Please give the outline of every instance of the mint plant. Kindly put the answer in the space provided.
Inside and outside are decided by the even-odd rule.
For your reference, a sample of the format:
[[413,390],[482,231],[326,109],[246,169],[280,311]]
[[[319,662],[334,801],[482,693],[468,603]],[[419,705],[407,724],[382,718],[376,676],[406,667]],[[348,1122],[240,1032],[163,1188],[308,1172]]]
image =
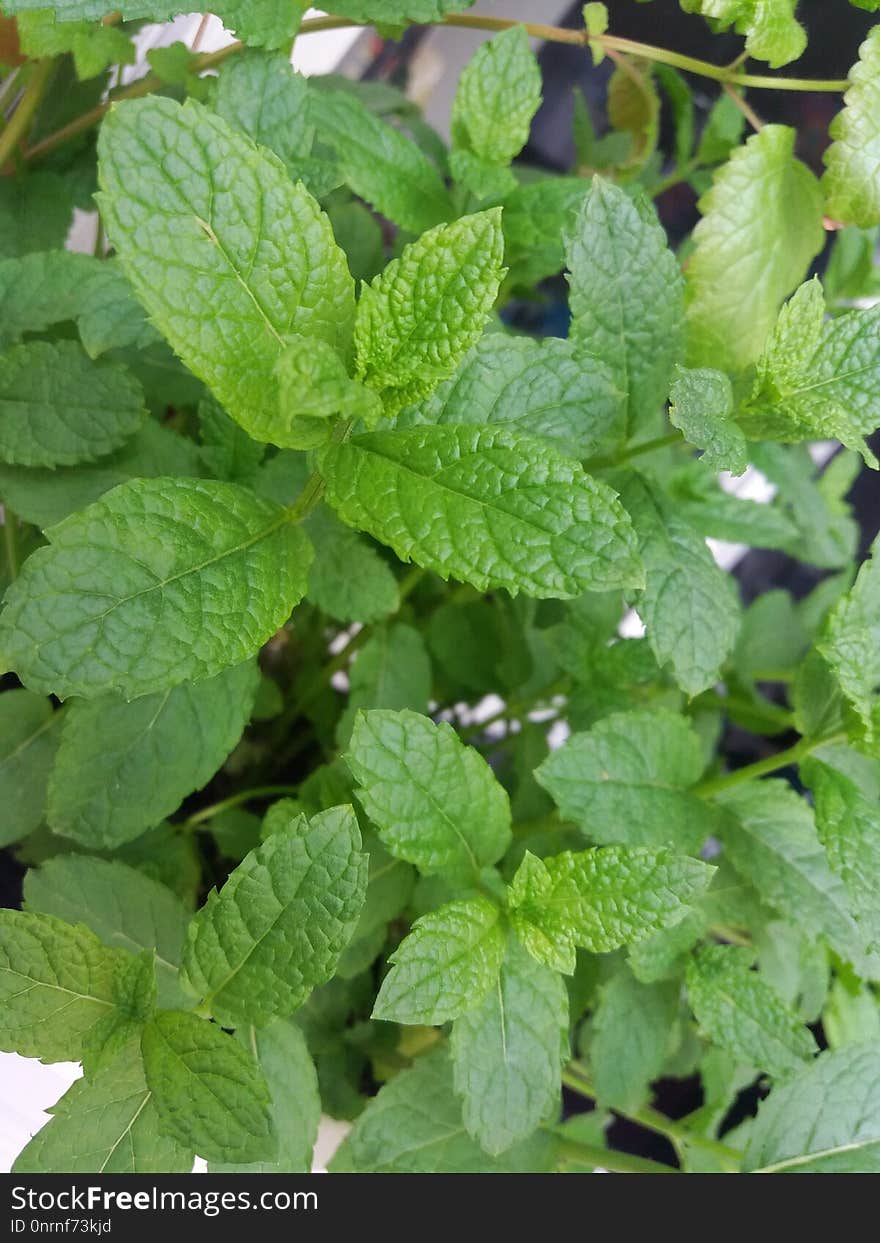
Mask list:
[[[456,13],[450,0],[342,0],[333,17],[304,19],[305,0],[214,6],[242,42],[206,55],[180,44],[151,52],[149,76],[114,86],[140,22],[177,15],[175,0],[3,0],[4,125],[0,137],[0,487],[5,545],[0,643],[0,842],[25,872],[22,908],[0,910],[0,1048],[85,1069],[16,1161],[17,1172],[185,1172],[198,1154],[216,1171],[307,1171],[321,1113],[353,1123],[331,1166],[336,1171],[880,1172],[880,556],[863,561],[847,495],[880,426],[880,314],[878,296],[880,26],[869,32],[847,82],[781,76],[807,45],[794,0],[680,0],[684,9],[745,37],[742,56],[727,68],[614,34],[604,4],[587,3],[579,30]],[[410,22],[491,30],[459,80],[447,147],[403,93],[385,82],[301,77],[290,66],[291,41],[334,26],[373,23],[393,37]],[[530,34],[613,62],[602,121],[574,100],[575,168],[560,176],[519,161],[543,88]],[[841,94],[821,177],[797,156],[794,129],[760,121],[766,90]],[[780,551],[821,572],[805,598],[775,586],[747,603],[706,539]],[[699,195],[699,223],[674,251],[656,209],[673,185]],[[528,336],[516,309],[557,299],[566,273],[569,336]],[[73,211],[98,207],[94,255],[64,248]],[[654,1159],[618,1139],[617,1116],[671,1142]],[[754,468],[773,486],[768,504],[740,498],[727,482]],[[691,1084],[690,1113],[665,1104],[673,1081]],[[727,744],[735,728],[757,758],[740,765]],[[693,89],[703,78],[721,85],[714,104]],[[672,121],[670,153],[660,150],[662,117]]]

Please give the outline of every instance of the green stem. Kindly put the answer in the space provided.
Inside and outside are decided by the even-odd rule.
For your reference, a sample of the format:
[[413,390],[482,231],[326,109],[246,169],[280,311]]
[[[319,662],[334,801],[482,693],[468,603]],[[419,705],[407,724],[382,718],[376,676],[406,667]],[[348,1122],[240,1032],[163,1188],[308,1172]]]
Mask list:
[[225,799],[201,809],[188,817],[180,826],[185,830],[191,830],[222,813],[250,801],[272,797],[296,796],[299,787],[291,785],[267,785],[241,791]]
[[583,464],[585,469],[589,471],[619,467],[637,457],[680,444],[684,444],[684,439],[681,433],[677,431],[626,447],[618,454],[610,456],[598,456],[584,460]]
[[0,170],[4,167],[12,157],[20,143],[25,137],[48,84],[55,63],[50,57],[36,62],[28,83],[17,106],[0,137]]
[[600,1168],[619,1173],[677,1174],[681,1172],[674,1167],[630,1154],[594,1145],[585,1144],[559,1135],[559,1131],[552,1131],[558,1152],[563,1162],[568,1162],[593,1169]]
[[[641,59],[669,65],[712,80],[737,86],[764,89],[842,93],[849,88],[849,80],[819,80],[740,74],[736,66],[720,66],[665,49],[619,37],[606,34],[592,38],[606,49],[626,53]],[[59,145],[91,128],[101,120],[114,102],[146,95],[161,88],[163,83],[157,75],[151,74],[113,94],[112,98],[78,117],[25,152],[25,160],[38,159]],[[511,19],[471,14],[448,15],[438,24],[485,31],[502,31],[521,24],[532,38],[586,48],[590,41],[584,30],[575,30],[536,23],[521,23]],[[356,28],[365,24],[345,18],[325,16],[305,20],[300,27],[299,36],[345,28]],[[244,45],[237,41],[215,52],[203,54],[194,63],[194,72],[202,72],[215,67],[242,49]]]
[[[740,1151],[712,1138],[693,1133],[683,1126],[648,1106],[632,1111],[614,1110],[620,1115],[667,1138],[673,1145],[680,1158],[685,1146],[698,1147],[711,1154],[731,1172],[738,1172],[742,1156]],[[596,1093],[583,1067],[576,1061],[572,1061],[563,1073],[562,1080],[567,1087],[587,1099],[596,1101]]]
[[3,524],[4,544],[10,583],[17,578],[20,564],[18,552],[17,527],[16,515],[4,504],[4,517]]
[[845,734],[841,733],[818,739],[802,738],[794,745],[765,759],[758,761],[729,773],[708,780],[694,787],[691,792],[703,798],[711,798],[718,794],[791,765],[798,764],[819,747],[845,738]]

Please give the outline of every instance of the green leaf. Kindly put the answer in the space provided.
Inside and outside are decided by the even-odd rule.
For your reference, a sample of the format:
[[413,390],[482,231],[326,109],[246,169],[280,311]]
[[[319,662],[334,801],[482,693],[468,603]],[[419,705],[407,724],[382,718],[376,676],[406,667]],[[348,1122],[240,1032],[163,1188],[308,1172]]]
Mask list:
[[306,529],[315,548],[315,557],[309,573],[307,598],[336,620],[344,622],[372,623],[397,611],[399,600],[397,581],[388,564],[374,547],[345,526],[325,507],[321,507],[309,517]]
[[377,394],[349,377],[342,359],[335,349],[325,343],[300,336],[291,336],[275,367],[279,390],[280,419],[273,431],[273,439],[297,448],[308,449],[324,443],[330,434],[330,418],[341,414],[347,419],[363,419],[367,426],[373,425],[382,414],[381,402]]
[[92,465],[82,464],[76,467],[40,468],[13,467],[0,462],[0,494],[20,518],[44,529],[53,526],[97,500],[112,488],[133,478],[155,478],[159,476],[200,476],[203,472],[197,446],[189,440],[166,429],[149,419],[143,426],[120,450]]
[[644,846],[671,844],[684,851],[697,851],[717,823],[711,806],[687,789],[698,781],[706,764],[701,739],[685,719],[669,710],[644,710],[615,713],[599,721],[587,732],[574,734],[535,771],[538,782],[552,795],[564,818],[575,821],[598,843]]
[[876,171],[880,157],[880,127],[877,122],[880,105],[880,85],[877,80],[880,69],[880,28],[874,26],[859,49],[859,60],[849,73],[850,86],[844,97],[844,108],[830,121],[829,132],[833,141],[824,154],[826,170],[822,182],[828,214],[835,220],[865,228],[880,223],[880,180]]
[[19,43],[26,56],[37,59],[60,56],[67,52],[72,53],[77,75],[81,80],[96,77],[113,64],[132,64],[135,59],[135,47],[126,33],[110,25],[91,25],[85,21],[69,22],[58,22],[51,9],[45,7],[34,13],[21,13],[17,24]]
[[159,334],[146,320],[117,261],[98,258],[65,250],[29,253],[0,262],[0,340],[5,345],[18,340],[23,332],[40,332],[56,324],[71,320],[77,321],[81,340],[88,354],[94,358],[111,348],[147,345],[159,339]]
[[[532,118],[541,104],[541,74],[524,26],[514,26],[480,46],[460,75],[452,107],[451,120],[452,151],[451,165],[454,175],[481,198],[486,192],[482,177],[488,174],[488,183],[504,184],[503,173],[528,140]],[[508,174],[508,187],[514,184],[512,176]]]
[[665,850],[611,846],[575,853],[567,852],[542,860],[527,852],[508,890],[512,925],[522,942],[536,960],[571,975],[575,968],[575,946],[603,954],[684,919],[690,905],[707,887],[715,869],[699,861]]
[[206,396],[199,404],[198,410],[199,432],[202,445],[202,456],[216,478],[233,482],[251,483],[262,462],[265,452],[265,446],[251,439],[243,429],[231,419],[213,398]]
[[154,955],[159,1005],[183,1008],[189,1003],[178,984],[178,968],[190,913],[180,899],[164,885],[120,861],[68,854],[50,859],[39,868],[28,870],[24,885],[24,900],[27,911],[50,915],[72,924],[86,925],[105,945],[137,955],[145,950]]
[[752,1065],[776,1078],[787,1078],[796,1073],[817,1051],[816,1043],[808,1029],[765,980],[751,969],[752,951],[735,946],[703,945],[689,963],[686,977],[689,1000],[700,1027],[710,1039],[729,1051],[743,1064]]
[[249,1164],[212,1163],[209,1173],[265,1174],[309,1173],[321,1114],[321,1102],[316,1071],[302,1032],[294,1023],[276,1018],[265,1029],[246,1026],[237,1030],[236,1035],[242,1045],[253,1053],[265,1078],[271,1100],[270,1111],[273,1126],[278,1138],[278,1155],[271,1161]]
[[563,239],[573,231],[578,212],[588,194],[588,185],[582,177],[555,176],[521,184],[505,197],[502,221],[505,240],[505,260],[510,269],[511,284],[530,287],[547,277],[558,274],[565,266],[565,247]]
[[359,710],[379,708],[397,710],[407,708],[417,712],[427,712],[432,683],[431,663],[422,636],[418,630],[402,623],[378,627],[358,654],[350,670],[349,704],[338,725],[337,739],[340,746],[347,746]]
[[39,1130],[16,1159],[13,1169],[18,1174],[95,1173],[118,1174],[189,1174],[193,1165],[193,1151],[162,1131],[152,1095],[146,1083],[139,1049],[129,1044],[92,1076],[77,1080],[50,1110],[51,1120]]
[[501,587],[535,596],[565,598],[590,590],[640,584],[642,578],[631,528],[613,492],[549,446],[504,427],[445,426],[370,433],[327,448],[320,457],[329,501],[344,520],[390,545],[401,559],[412,560],[444,577],[454,576],[479,588]]
[[378,391],[391,412],[431,392],[438,383],[453,373],[462,356],[478,341],[496,298],[502,277],[503,240],[500,209],[495,208],[430,230],[402,251],[371,284],[362,288],[355,324],[357,378]]
[[484,1150],[495,1157],[534,1132],[541,1122],[551,1117],[558,1106],[562,1065],[568,1053],[568,995],[559,975],[536,961],[511,937],[495,988],[491,989],[482,1004],[456,1019],[451,1038],[455,1091],[461,1099],[465,1128]]
[[870,739],[873,731],[874,692],[880,682],[880,559],[875,554],[877,550],[876,544],[860,569],[854,587],[834,606],[816,649],[831,668],[844,695],[858,714]]
[[583,458],[599,454],[619,443],[624,431],[623,394],[616,388],[609,369],[598,359],[586,354],[574,343],[554,337],[541,339],[488,332],[464,358],[455,373],[421,403],[401,411],[396,426],[506,423],[529,435],[550,440],[572,457]]
[[44,817],[48,783],[60,739],[62,714],[53,711],[51,700],[22,689],[11,689],[0,695],[0,804],[3,808],[0,844],[4,846],[19,840],[38,828]]
[[412,1067],[396,1075],[367,1106],[329,1165],[332,1173],[453,1173],[534,1172],[546,1169],[552,1150],[549,1139],[539,1134],[496,1158],[485,1154],[464,1128],[461,1107],[453,1091],[453,1067],[448,1053],[443,1049],[418,1058]]
[[809,1069],[783,1085],[777,1086],[759,1107],[758,1115],[750,1130],[744,1165],[745,1170],[772,1173],[880,1173],[880,1043],[857,1045],[820,1055]]
[[129,102],[113,111],[102,126],[99,141],[102,217],[134,289],[153,320],[190,370],[207,384],[230,415],[258,440],[284,439],[274,367],[291,333],[311,337],[348,353],[354,314],[353,282],[328,220],[305,189],[292,183],[278,158],[258,147],[211,111],[192,100],[182,107],[168,98],[151,98]]
[[825,323],[825,302],[820,283],[815,279],[802,286],[783,309],[759,363],[753,392],[740,416],[744,430],[752,439],[769,439],[785,442],[833,438],[862,453],[867,464],[876,468],[878,462],[864,440],[880,423],[880,405],[875,394],[880,371],[880,315],[873,310],[851,311]]
[[675,984],[644,984],[637,981],[627,967],[623,966],[601,989],[593,1020],[593,1032],[589,1048],[589,1058],[592,1081],[599,1106],[616,1108],[626,1113],[636,1111],[648,1101],[650,1083],[659,1076],[669,1052],[679,1005],[679,986]]
[[404,229],[419,234],[455,217],[456,213],[438,170],[414,143],[388,122],[375,115],[358,99],[349,93],[337,90],[314,90],[310,99],[310,115],[322,140],[333,147],[340,173],[351,189],[379,212]]
[[74,196],[70,184],[56,172],[33,172],[26,176],[6,176],[0,183],[0,258],[6,259],[63,246],[72,220],[74,205]]
[[677,368],[677,377],[670,390],[670,421],[683,432],[687,440],[701,450],[703,464],[713,470],[728,470],[735,475],[742,475],[748,464],[747,447],[745,437],[733,418],[734,404],[733,388],[728,377],[722,373],[708,368],[691,370]]
[[674,364],[680,360],[682,344],[683,286],[679,268],[652,207],[643,200],[633,201],[619,188],[596,177],[567,243],[566,257],[570,275],[571,338],[610,367],[616,385],[627,394],[627,422],[631,432],[644,425],[653,426],[667,396]]
[[90,698],[112,690],[130,698],[212,676],[252,655],[283,623],[304,592],[311,550],[307,539],[284,510],[233,484],[168,478],[127,482],[47,533],[51,544],[32,555],[8,593],[0,624],[0,660],[15,668],[27,686],[66,696],[77,694]]
[[146,1080],[164,1132],[211,1162],[244,1163],[274,1159],[279,1147],[272,1123],[269,1094],[265,1079],[252,1055],[222,1029],[191,1014],[159,1010],[146,1025],[141,1042]]
[[213,107],[224,120],[244,131],[257,143],[274,151],[292,174],[296,174],[302,160],[311,155],[314,128],[309,117],[309,92],[306,78],[294,71],[288,57],[281,52],[270,54],[247,50],[243,54],[232,58],[219,75]]
[[469,877],[500,859],[510,842],[510,810],[507,795],[480,754],[460,741],[452,727],[407,710],[397,712],[378,710],[359,713],[345,758],[358,784],[358,798],[389,851],[428,874],[446,871]]
[[272,49],[286,47],[297,33],[307,5],[306,0],[218,0],[216,11],[226,27],[231,30],[242,40],[255,46]]
[[703,218],[694,231],[695,248],[687,267],[687,312],[689,328],[689,365],[735,371],[745,367],[759,357],[783,299],[803,280],[809,264],[824,244],[823,205],[818,183],[807,167],[793,157],[795,131],[785,126],[767,125],[733,153],[729,162],[716,174],[711,190],[699,201]]
[[68,712],[49,789],[47,818],[52,830],[92,848],[114,848],[175,812],[185,796],[206,785],[237,743],[252,710],[258,679],[256,663],[247,662],[202,683],[181,685],[129,702],[115,695],[72,703]]
[[125,975],[134,960],[124,951],[108,948],[85,926],[73,926],[51,916],[2,909],[0,917],[0,1048],[50,1062],[81,1059],[90,1036],[97,1024],[126,1019],[131,1012],[131,999],[125,995]]
[[118,448],[141,424],[145,416],[143,394],[138,383],[120,363],[93,363],[77,343],[35,341],[15,346],[0,355],[0,451],[5,461],[28,466],[55,466],[92,461]]
[[859,957],[865,945],[853,920],[843,883],[831,870],[816,829],[811,807],[785,782],[776,778],[747,784],[723,794],[721,802],[732,818],[723,825],[724,849],[737,871],[754,886],[761,897],[811,937],[821,936],[848,962]]
[[740,622],[740,609],[735,583],[715,562],[705,543],[662,496],[642,477],[632,472],[624,479],[620,497],[630,515],[640,540],[640,553],[646,569],[646,586],[636,603],[652,649],[661,665],[669,665],[677,683],[692,697],[711,687],[718,680],[722,667],[735,644]]
[[190,925],[182,970],[184,982],[220,1022],[232,1027],[244,1020],[263,1027],[272,1017],[289,1015],[303,1003],[313,989],[332,977],[339,955],[354,931],[365,897],[368,860],[363,853],[356,819],[351,807],[335,807],[307,820],[297,816],[285,831],[274,832],[234,870],[220,891],[213,891]]
[[863,934],[869,953],[880,952],[880,913],[877,906],[877,894],[880,887],[880,821],[875,798],[866,797],[852,778],[812,756],[802,767],[802,775],[813,792],[817,830],[833,870],[843,881],[855,919]]
[[383,981],[372,1012],[372,1018],[408,1024],[438,1025],[453,1019],[480,1005],[489,990],[496,986],[504,953],[505,939],[499,908],[485,897],[479,896],[452,902],[420,918],[389,959],[393,966]]

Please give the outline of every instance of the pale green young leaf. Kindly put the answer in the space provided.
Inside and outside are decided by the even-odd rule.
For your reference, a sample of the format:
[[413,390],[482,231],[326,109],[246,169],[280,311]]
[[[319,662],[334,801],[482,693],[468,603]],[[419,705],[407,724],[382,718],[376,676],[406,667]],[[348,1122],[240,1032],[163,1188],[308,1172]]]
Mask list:
[[99,1023],[127,1019],[131,1012],[131,998],[125,994],[125,972],[134,961],[128,953],[106,947],[94,933],[81,925],[73,926],[52,916],[2,909],[0,913],[0,1048],[50,1062],[81,1059],[92,1031]]
[[684,289],[679,269],[650,203],[635,201],[610,183],[596,177],[568,239],[566,255],[570,278],[571,338],[610,367],[616,385],[627,394],[627,419],[630,433],[642,427],[654,427],[668,392],[674,364],[681,360]]
[[44,7],[34,12],[21,14],[17,23],[19,45],[26,56],[36,59],[60,56],[68,52],[72,54],[77,76],[82,80],[96,77],[113,64],[131,64],[135,59],[135,47],[128,35],[114,26],[77,21],[58,22],[50,8]]
[[453,1066],[448,1052],[442,1049],[418,1058],[412,1067],[396,1075],[368,1105],[337,1152],[330,1165],[331,1173],[518,1173],[546,1171],[552,1158],[552,1141],[539,1133],[497,1157],[489,1156],[466,1131],[459,1102],[453,1090]]
[[300,336],[286,338],[286,345],[275,366],[279,392],[279,415],[277,424],[273,428],[273,441],[301,449],[309,449],[326,442],[331,430],[329,421],[333,416],[341,415],[350,420],[362,419],[367,426],[374,425],[383,412],[379,395],[349,377],[342,359],[335,349],[325,343]]
[[359,786],[358,798],[387,848],[425,873],[449,872],[470,877],[499,859],[510,842],[510,810],[508,796],[481,755],[461,742],[452,727],[407,710],[397,712],[378,710],[359,713],[345,758]]
[[447,578],[452,576],[484,590],[495,586],[540,597],[568,598],[589,590],[641,585],[642,577],[633,531],[613,491],[549,445],[502,426],[450,425],[370,433],[327,448],[320,457],[329,501],[347,523],[368,532],[399,555]]
[[24,689],[10,689],[0,697],[0,803],[3,809],[0,824],[0,845],[8,845],[25,837],[39,827],[44,818],[48,783],[60,740],[63,715],[54,711],[50,700]]
[[306,821],[298,816],[286,831],[274,832],[234,870],[220,891],[213,891],[190,925],[182,970],[183,981],[219,1021],[232,1027],[244,1020],[263,1027],[273,1016],[287,1016],[298,1008],[313,989],[331,977],[340,954],[353,933],[364,902],[368,862],[363,852],[357,822],[351,807],[335,807]]
[[528,951],[540,962],[571,975],[574,969],[576,946],[602,954],[681,921],[711,881],[714,869],[706,864],[671,851],[610,846],[575,853],[567,852],[541,860],[527,852],[508,891],[512,925]]
[[166,478],[127,482],[47,533],[51,544],[32,555],[8,593],[0,624],[0,659],[34,689],[91,698],[112,690],[131,698],[214,675],[252,655],[286,619],[304,592],[312,547],[285,510],[234,484]]
[[824,244],[823,205],[818,183],[810,170],[793,156],[794,130],[778,125],[767,125],[733,153],[699,204],[703,218],[694,231],[695,248],[687,266],[687,312],[689,328],[689,365],[736,371],[757,360],[783,300],[803,279],[809,264]]
[[872,547],[872,554],[861,566],[854,586],[834,607],[817,645],[817,650],[831,668],[845,697],[859,715],[869,739],[873,732],[873,714],[876,688],[880,682],[880,558],[876,554],[879,544]]
[[399,622],[378,627],[357,655],[350,669],[349,703],[337,726],[337,742],[343,747],[348,744],[359,710],[380,709],[400,710],[407,709],[422,713],[427,712],[432,686],[431,662],[421,633],[411,626]]
[[497,982],[479,1006],[460,1016],[454,1023],[451,1040],[455,1091],[462,1101],[463,1121],[468,1132],[490,1155],[498,1155],[533,1133],[558,1107],[562,1066],[568,1052],[568,994],[558,974],[534,960],[514,938],[510,938]]
[[40,468],[16,467],[0,462],[0,496],[21,519],[44,529],[54,526],[92,503],[116,486],[133,478],[156,478],[160,476],[197,477],[205,473],[198,448],[192,441],[163,427],[150,419],[118,451],[92,464],[81,464],[75,467]]
[[762,977],[750,969],[754,953],[738,946],[704,945],[688,963],[686,980],[689,1000],[701,1029],[713,1041],[733,1054],[739,1062],[754,1066],[775,1078],[787,1078],[798,1072],[817,1051],[815,1040],[809,1030]]
[[306,529],[315,548],[315,557],[309,573],[307,598],[336,620],[343,622],[372,623],[397,611],[399,596],[397,582],[389,566],[372,545],[345,526],[324,506],[309,516]]
[[597,1102],[601,1105],[632,1113],[648,1102],[650,1083],[660,1075],[671,1045],[679,1003],[679,986],[675,983],[640,984],[625,965],[601,989],[593,1017],[592,1036],[589,1047],[589,1064]]
[[571,457],[586,458],[613,448],[622,438],[624,430],[624,395],[616,387],[609,370],[601,360],[583,352],[575,343],[552,337],[541,339],[487,332],[464,358],[453,376],[419,404],[404,409],[397,418],[397,428],[426,424],[511,424],[528,435],[552,440]]
[[[452,149],[451,166],[456,177],[481,197],[486,193],[480,173],[485,168],[489,183],[503,173],[528,140],[532,119],[541,102],[541,74],[523,26],[513,26],[480,47],[460,75],[452,107],[451,120]],[[516,184],[508,173],[508,187]]]
[[96,363],[90,360],[80,345],[71,341],[34,341],[12,347],[0,356],[0,454],[6,462],[28,466],[52,467],[94,460],[120,447],[141,425],[145,417],[143,393],[135,378],[120,364],[113,362]]
[[845,886],[830,866],[819,838],[811,807],[784,780],[772,779],[747,784],[724,794],[720,801],[731,817],[723,822],[724,850],[738,872],[754,886],[761,898],[812,937],[821,936],[847,962],[861,958],[865,942],[853,919]]
[[681,430],[688,441],[702,451],[702,462],[714,471],[727,470],[736,475],[742,475],[748,464],[746,438],[734,419],[734,398],[731,382],[724,373],[707,368],[690,370],[679,367],[670,391],[670,422]]
[[293,184],[277,156],[257,146],[214,113],[192,100],[182,107],[168,98],[151,98],[127,102],[114,109],[102,126],[99,141],[102,216],[130,282],[153,320],[188,367],[208,385],[229,414],[257,439],[269,440],[278,429],[278,388],[274,368],[290,334],[309,336],[348,353],[354,314],[353,282],[326,217],[304,187]]
[[111,849],[134,837],[176,811],[184,797],[205,785],[236,745],[250,715],[258,682],[256,662],[247,662],[197,684],[184,684],[128,702],[115,694],[72,703],[68,711],[49,788],[47,818],[51,829],[92,849]]
[[680,977],[689,953],[705,934],[708,919],[702,907],[696,907],[677,924],[657,932],[640,940],[630,947],[628,954],[628,962],[634,976],[640,983],[649,984]]
[[499,908],[485,897],[479,896],[452,902],[420,918],[390,957],[391,969],[382,982],[372,1013],[374,1019],[410,1024],[440,1025],[479,1006],[490,990],[496,987],[506,944]]
[[857,923],[861,930],[869,952],[880,952],[880,914],[877,903],[877,894],[880,889],[880,819],[876,797],[868,797],[851,777],[817,758],[810,758],[802,767],[803,777],[813,792],[816,823],[820,839],[827,853],[830,865],[843,882]]
[[27,911],[51,915],[70,924],[82,924],[91,929],[105,945],[137,955],[146,950],[154,955],[159,1005],[182,1008],[190,1004],[178,985],[178,968],[190,913],[180,898],[164,885],[120,861],[68,854],[49,859],[39,869],[29,869],[24,882],[24,904]]
[[759,362],[753,391],[740,417],[744,431],[752,438],[787,442],[834,438],[862,454],[869,467],[878,463],[863,439],[880,425],[880,402],[875,395],[880,374],[880,315],[873,309],[848,312],[825,323],[825,300],[820,283],[815,279],[803,285],[783,308]]
[[159,1010],[144,1027],[141,1043],[146,1081],[165,1133],[211,1162],[245,1163],[275,1159],[279,1142],[273,1128],[268,1087],[254,1056],[218,1026],[188,1013]]
[[649,709],[615,713],[597,722],[588,732],[574,734],[536,769],[536,778],[552,796],[565,819],[573,820],[597,843],[642,846],[673,844],[683,851],[697,851],[716,824],[712,807],[687,789],[700,779],[705,763],[701,740],[685,718],[670,711]]
[[861,1044],[867,1041],[880,1042],[880,1005],[876,994],[870,984],[862,982],[842,982],[837,978],[831,985],[827,1002],[822,1012],[822,1028],[830,1049],[835,1050],[848,1045]]
[[415,144],[389,122],[376,115],[350,93],[337,90],[313,90],[309,105],[310,116],[322,139],[333,147],[340,173],[351,189],[379,212],[404,229],[419,234],[456,215],[439,171]]
[[228,1164],[213,1162],[208,1171],[212,1173],[282,1174],[310,1172],[314,1146],[321,1115],[321,1104],[315,1067],[300,1028],[285,1019],[276,1019],[263,1029],[248,1025],[238,1028],[235,1035],[242,1045],[253,1054],[265,1079],[270,1098],[270,1115],[278,1140],[278,1154],[273,1160],[250,1164]]
[[705,543],[646,480],[632,471],[623,482],[621,497],[639,537],[639,548],[646,572],[646,585],[635,605],[646,627],[646,634],[660,665],[670,665],[674,679],[692,697],[716,683],[723,665],[735,643],[740,623],[740,609],[735,583],[716,563]]
[[867,228],[880,223],[880,182],[877,175],[877,167],[880,160],[880,75],[880,28],[874,27],[860,48],[858,61],[849,74],[850,86],[844,98],[844,107],[831,121],[829,132],[833,141],[824,154],[826,170],[822,182],[828,214],[835,220]]
[[757,1118],[750,1130],[744,1165],[745,1170],[772,1173],[880,1173],[880,1043],[860,1044],[821,1054],[810,1068],[788,1082],[776,1087],[759,1107]]
[[391,412],[430,393],[440,381],[452,374],[461,358],[478,340],[493,307],[503,275],[503,240],[500,208],[461,218],[452,224],[437,226],[406,247],[371,284],[362,289],[356,315],[355,334],[358,379],[378,391]]
[[13,1169],[18,1174],[96,1173],[107,1174],[190,1174],[195,1153],[162,1130],[155,1104],[145,1079],[139,1047],[129,1044],[92,1076],[77,1080],[50,1109],[51,1118],[16,1158]]

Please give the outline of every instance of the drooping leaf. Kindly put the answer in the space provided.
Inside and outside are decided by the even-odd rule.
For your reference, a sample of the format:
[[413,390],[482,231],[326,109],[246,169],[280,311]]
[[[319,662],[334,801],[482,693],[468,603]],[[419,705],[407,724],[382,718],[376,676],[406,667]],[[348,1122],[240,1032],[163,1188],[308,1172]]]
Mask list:
[[264,1076],[252,1054],[219,1027],[191,1014],[165,1010],[157,1012],[145,1027],[141,1041],[146,1081],[164,1132],[209,1161],[234,1163],[273,1160],[278,1150],[278,1140],[272,1124],[269,1093]]
[[668,1053],[679,1003],[678,986],[663,983],[645,984],[639,982],[627,968],[623,966],[601,989],[594,1016],[589,1052],[590,1070],[598,1104],[631,1113],[646,1103],[651,1082],[660,1074]]
[[880,96],[877,73],[880,68],[880,30],[875,26],[859,49],[859,60],[849,73],[850,86],[844,98],[844,107],[831,121],[829,132],[833,141],[824,154],[826,169],[822,182],[828,214],[835,220],[865,228],[880,223],[880,181],[877,174],[877,165],[880,158],[880,128],[877,121]]

